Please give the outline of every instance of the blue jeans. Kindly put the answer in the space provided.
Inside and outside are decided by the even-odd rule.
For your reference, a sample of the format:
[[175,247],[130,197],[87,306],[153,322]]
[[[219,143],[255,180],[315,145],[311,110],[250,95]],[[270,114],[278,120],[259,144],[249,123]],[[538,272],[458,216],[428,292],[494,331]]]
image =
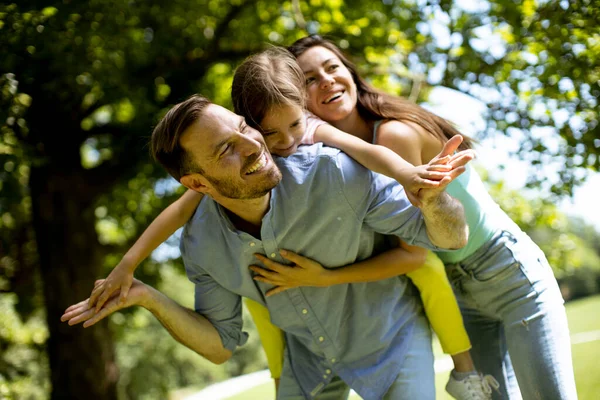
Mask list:
[[569,331],[562,297],[559,288],[544,254],[528,236],[521,232],[501,231],[465,260],[459,263],[446,265],[448,275],[455,291],[473,347],[471,351],[477,369],[485,374],[493,375],[500,383],[500,393],[494,393],[494,399],[537,399],[544,400],[577,399],[572,363]]
[[[435,385],[433,365],[434,361],[431,343],[432,339],[429,324],[424,314],[420,314],[414,328],[406,356],[402,361],[403,366],[397,378],[382,400],[435,400]],[[290,376],[291,372],[284,362],[277,398],[279,400],[300,400],[305,399],[294,379]],[[336,375],[326,387],[313,399],[318,400],[343,400],[348,398],[350,387]]]

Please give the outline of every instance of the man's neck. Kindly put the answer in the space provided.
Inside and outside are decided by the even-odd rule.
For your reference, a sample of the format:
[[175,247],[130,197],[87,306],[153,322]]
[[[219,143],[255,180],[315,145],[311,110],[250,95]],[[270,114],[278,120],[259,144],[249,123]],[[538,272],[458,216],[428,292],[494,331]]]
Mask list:
[[244,200],[220,198],[221,199],[215,199],[226,211],[233,225],[239,230],[246,232],[255,236],[260,236],[260,230],[262,222],[262,219],[269,209],[271,192],[260,198]]

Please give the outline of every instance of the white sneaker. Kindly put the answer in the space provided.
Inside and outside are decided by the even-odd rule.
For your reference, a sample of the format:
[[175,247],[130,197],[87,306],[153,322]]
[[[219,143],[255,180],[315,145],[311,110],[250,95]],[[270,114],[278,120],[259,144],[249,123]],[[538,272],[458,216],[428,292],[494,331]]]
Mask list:
[[473,374],[462,380],[456,380],[451,374],[448,382],[445,388],[448,393],[457,400],[492,400],[492,389],[498,390],[500,386],[498,382],[491,375]]

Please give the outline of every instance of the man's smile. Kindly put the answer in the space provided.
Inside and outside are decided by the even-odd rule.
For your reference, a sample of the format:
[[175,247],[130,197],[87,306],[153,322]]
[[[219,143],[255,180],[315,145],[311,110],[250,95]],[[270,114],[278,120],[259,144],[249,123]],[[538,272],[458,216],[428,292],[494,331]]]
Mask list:
[[251,165],[250,166],[244,174],[249,175],[261,170],[265,167],[268,161],[265,153],[264,151],[260,157]]

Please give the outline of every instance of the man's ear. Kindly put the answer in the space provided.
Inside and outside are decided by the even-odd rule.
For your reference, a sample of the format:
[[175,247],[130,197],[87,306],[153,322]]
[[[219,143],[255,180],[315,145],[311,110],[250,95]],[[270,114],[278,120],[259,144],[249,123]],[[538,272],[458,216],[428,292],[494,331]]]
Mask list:
[[200,174],[196,173],[192,173],[184,176],[180,178],[180,183],[186,187],[197,192],[205,194],[209,191],[208,181]]

